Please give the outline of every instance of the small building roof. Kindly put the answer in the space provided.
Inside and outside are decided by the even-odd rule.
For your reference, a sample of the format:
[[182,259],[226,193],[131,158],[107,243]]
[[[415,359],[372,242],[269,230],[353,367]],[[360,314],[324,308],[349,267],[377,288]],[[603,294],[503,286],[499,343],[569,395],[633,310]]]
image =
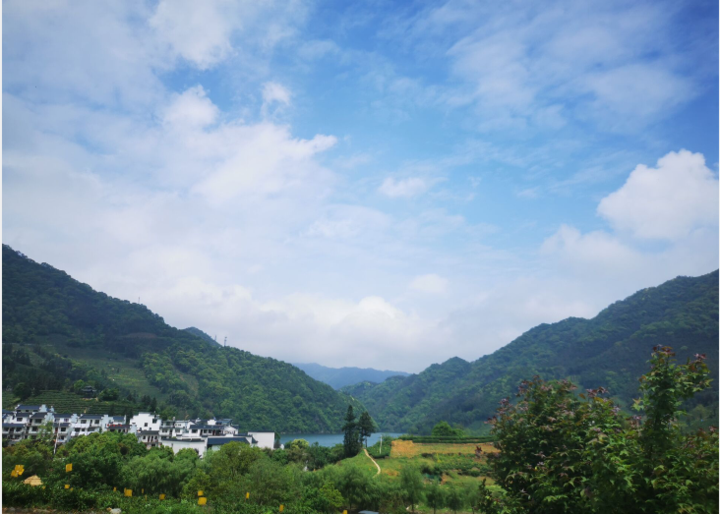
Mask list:
[[25,428],[26,425],[19,423],[4,423],[2,424],[3,428]]
[[226,444],[232,442],[238,442],[248,444],[251,442],[248,437],[208,437],[207,442],[208,447],[213,446],[217,446]]
[[105,416],[104,415],[88,414],[82,414],[80,417],[81,420],[85,420],[86,419],[90,420],[101,419]]
[[32,419],[42,419],[46,417],[50,413],[44,412],[41,412],[33,414],[29,417]]
[[16,410],[18,410],[39,411],[41,406],[37,405],[25,405],[21,404],[17,406]]

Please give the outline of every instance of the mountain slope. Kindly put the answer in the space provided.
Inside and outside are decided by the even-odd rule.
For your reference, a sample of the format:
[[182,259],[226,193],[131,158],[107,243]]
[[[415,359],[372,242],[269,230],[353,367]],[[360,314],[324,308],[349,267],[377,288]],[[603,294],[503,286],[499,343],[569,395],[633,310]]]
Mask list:
[[339,368],[332,368],[313,363],[294,363],[293,365],[302,370],[310,376],[315,379],[328,384],[334,388],[339,389],[346,386],[362,382],[367,382],[380,383],[390,377],[397,376],[408,376],[410,373],[395,371],[378,370],[370,368],[345,367]]
[[199,329],[195,327],[189,327],[184,329],[186,331],[190,333],[199,337],[207,342],[215,345],[222,346],[216,340],[206,333]]
[[184,413],[195,415],[231,417],[240,425],[240,430],[274,430],[278,432],[339,432],[350,399],[327,385],[312,379],[292,365],[272,359],[259,357],[235,348],[225,348],[187,331],[167,326],[161,317],[141,305],[115,299],[94,290],[47,264],[39,264],[3,244],[3,390],[23,383],[37,390],[69,390],[77,379],[93,383],[100,390],[118,388],[121,394],[152,396]]
[[[512,394],[520,381],[539,375],[545,378],[569,378],[583,388],[606,386],[623,405],[628,405],[637,394],[638,377],[647,371],[647,361],[653,346],[660,344],[673,346],[681,361],[695,353],[706,353],[714,380],[718,377],[718,271],[699,277],[679,277],[654,288],[645,289],[608,307],[591,320],[572,318],[553,324],[544,324],[530,330],[506,346],[471,363],[460,364],[454,359],[428,368],[419,374],[402,379],[392,379],[378,385],[362,384],[346,387],[343,391],[360,400],[383,429],[426,432],[439,420],[445,420],[481,430],[485,420],[494,412],[500,399]],[[697,401],[716,408],[718,397],[717,389],[700,394]]]

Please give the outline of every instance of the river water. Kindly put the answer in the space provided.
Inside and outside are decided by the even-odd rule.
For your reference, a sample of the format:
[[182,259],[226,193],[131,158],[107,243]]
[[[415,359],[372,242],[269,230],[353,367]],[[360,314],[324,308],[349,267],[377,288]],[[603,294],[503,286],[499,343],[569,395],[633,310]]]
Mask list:
[[[340,434],[284,434],[280,436],[280,441],[283,445],[295,439],[305,439],[311,444],[317,442],[320,446],[331,447],[337,444],[343,444],[344,434]],[[381,435],[394,437],[394,438],[404,434],[398,433],[377,433],[379,434],[374,434],[368,438],[368,446],[369,446],[380,440]]]

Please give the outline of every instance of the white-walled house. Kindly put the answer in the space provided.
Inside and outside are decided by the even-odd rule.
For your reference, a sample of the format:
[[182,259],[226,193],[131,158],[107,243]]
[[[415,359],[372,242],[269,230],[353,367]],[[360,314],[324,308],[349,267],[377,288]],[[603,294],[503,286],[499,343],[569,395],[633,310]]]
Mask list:
[[65,444],[72,436],[74,424],[80,419],[77,414],[62,413],[54,414],[53,429],[53,435],[57,442],[57,444]]
[[45,411],[43,412],[38,412],[30,415],[27,434],[28,438],[36,438],[40,433],[44,425],[48,424],[52,425],[54,421],[54,416],[52,412]]
[[159,443],[163,446],[167,446],[171,448],[176,455],[180,450],[189,448],[195,450],[201,458],[203,457],[207,448],[207,440],[199,437],[193,438],[188,437],[184,438],[161,438]]
[[88,435],[94,433],[100,433],[106,431],[107,426],[111,420],[107,414],[100,415],[86,414],[82,414],[77,421],[73,425],[73,430],[71,436],[74,437]]
[[248,432],[247,434],[253,438],[257,441],[256,446],[262,448],[269,449],[273,449],[275,444],[275,432]]
[[83,414],[55,413],[53,406],[39,405],[18,405],[15,410],[2,410],[3,438],[12,444],[30,437],[37,437],[44,425],[52,427],[52,435],[58,445],[65,443],[74,437],[109,431],[135,434],[140,443],[144,444],[147,449],[158,446],[170,446],[175,454],[185,448],[193,449],[202,457],[210,450],[233,441],[240,442],[251,446],[270,449],[274,448],[275,432],[256,432],[240,433],[237,427],[231,425],[232,419],[163,420],[156,414],[141,412],[127,420],[125,416],[110,416],[106,414]]
[[134,416],[129,420],[129,424],[137,426],[137,431],[155,431],[159,432],[161,427],[161,420],[159,416],[155,414],[145,412],[141,412]]

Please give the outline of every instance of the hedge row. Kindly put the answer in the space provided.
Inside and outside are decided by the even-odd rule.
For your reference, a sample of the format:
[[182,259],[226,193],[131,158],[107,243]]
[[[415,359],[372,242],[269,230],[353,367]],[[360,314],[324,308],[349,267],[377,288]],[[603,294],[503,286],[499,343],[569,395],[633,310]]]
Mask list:
[[400,440],[411,441],[418,443],[437,443],[456,444],[479,443],[484,443],[491,442],[497,439],[493,436],[465,437],[451,437],[429,436],[421,436],[408,434],[410,435],[404,435],[399,437]]

